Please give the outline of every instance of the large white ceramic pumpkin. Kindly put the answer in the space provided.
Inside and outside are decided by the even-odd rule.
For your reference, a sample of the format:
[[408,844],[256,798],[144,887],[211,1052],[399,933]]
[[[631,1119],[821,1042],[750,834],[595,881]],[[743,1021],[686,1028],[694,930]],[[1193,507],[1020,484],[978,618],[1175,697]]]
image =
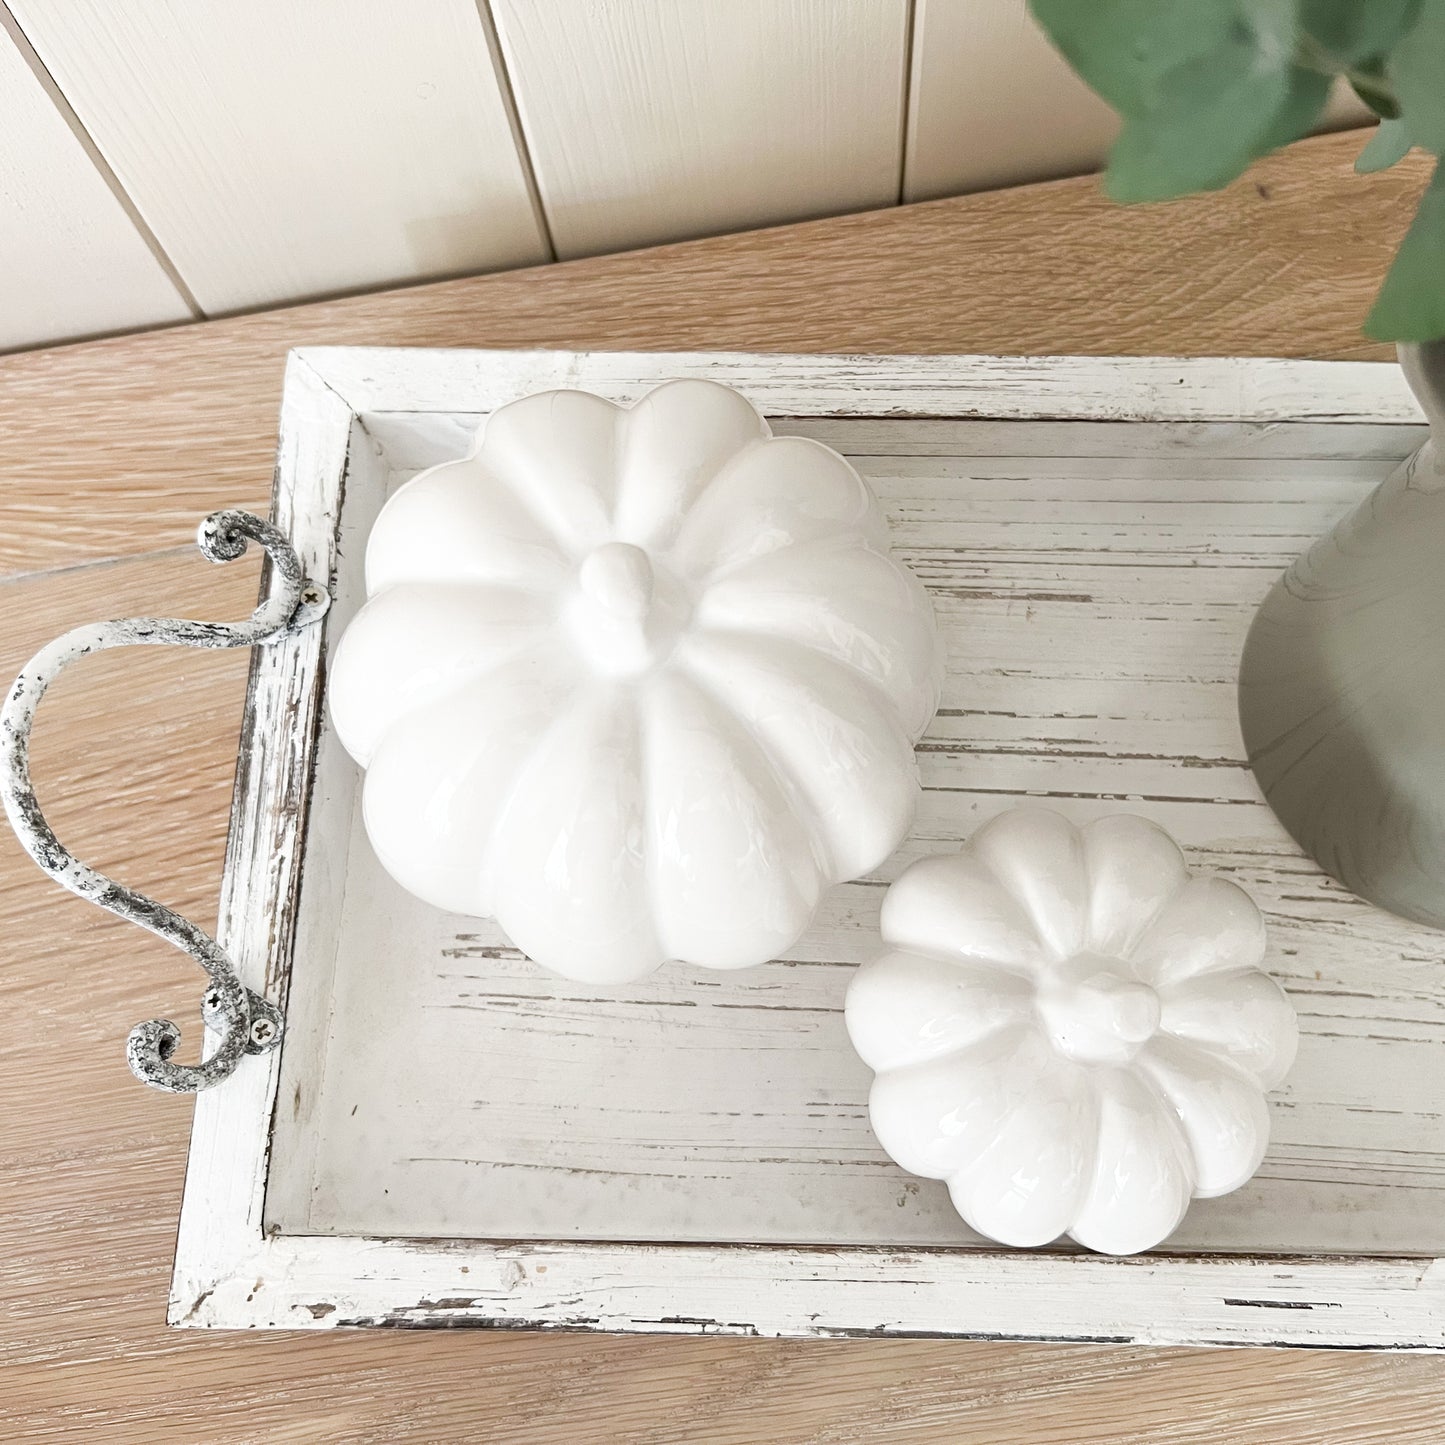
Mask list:
[[823,889],[882,863],[908,830],[918,791],[913,745],[935,711],[941,668],[933,614],[921,584],[889,554],[886,525],[868,488],[842,456],[810,439],[778,438],[741,394],[693,379],[661,385],[628,410],[580,390],[529,396],[492,414],[469,457],[421,473],[387,502],[368,539],[367,601],[340,641],[328,682],[332,718],[343,745],[367,769],[362,812],[380,861],[407,890],[445,910],[495,918],[532,959],[573,978],[610,982],[641,976],[669,958],[726,970],[774,958],[805,930]]
[[889,950],[857,971],[847,994],[846,1023],[856,1049],[877,1074],[869,1097],[872,1126],[888,1154],[914,1174],[947,1181],[954,1206],[973,1229],[1005,1244],[1035,1247],[1066,1232],[1086,1247],[1120,1255],[1151,1248],[1178,1227],[1192,1197],[1220,1196],[1241,1186],[1260,1166],[1270,1131],[1265,1091],[1283,1081],[1298,1042],[1295,1014],[1280,987],[1260,969],[1266,937],[1259,909],[1241,889],[1223,878],[1190,876],[1179,848],[1161,828],[1139,817],[1116,814],[1079,828],[1052,810],[1021,807],[982,827],[959,854],[929,856],[906,869],[884,898],[881,932]]

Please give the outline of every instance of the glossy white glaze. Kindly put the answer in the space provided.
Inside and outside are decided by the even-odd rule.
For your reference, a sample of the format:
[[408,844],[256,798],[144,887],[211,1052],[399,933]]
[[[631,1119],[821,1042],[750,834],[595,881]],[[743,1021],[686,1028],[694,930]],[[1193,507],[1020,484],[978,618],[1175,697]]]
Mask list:
[[628,410],[580,390],[540,393],[496,410],[467,458],[425,471],[388,501],[370,535],[366,559],[368,601],[340,641],[327,687],[336,733],[367,774],[362,804],[368,835],[386,869],[411,892],[443,909],[496,919],[531,958],[572,978],[615,982],[641,976],[671,958],[720,969],[759,964],[783,952],[808,925],[822,890],[878,866],[906,835],[919,791],[912,747],[934,713],[942,667],[931,607],[919,582],[889,554],[886,524],[866,484],[838,453],[804,438],[773,438],[765,419],[736,391],[704,380],[665,383]]
[[961,853],[926,857],[909,867],[888,891],[881,914],[885,952],[859,969],[848,990],[845,1020],[855,1047],[876,1074],[869,1101],[873,1127],[888,1154],[913,1173],[947,1182],[954,1205],[972,1229],[1008,1245],[1037,1247],[1065,1233],[1090,1249],[1125,1255],[1154,1247],[1179,1226],[1191,1198],[1217,1196],[1238,1188],[1258,1170],[1269,1138],[1265,1092],[1281,1082],[1294,1060],[1298,1022],[1284,992],[1261,968],[1266,936],[1259,909],[1237,885],[1216,877],[1190,877],[1178,845],[1154,823],[1128,814],[1104,817],[1081,828],[1051,810],[1029,807],[1003,813],[974,834]]

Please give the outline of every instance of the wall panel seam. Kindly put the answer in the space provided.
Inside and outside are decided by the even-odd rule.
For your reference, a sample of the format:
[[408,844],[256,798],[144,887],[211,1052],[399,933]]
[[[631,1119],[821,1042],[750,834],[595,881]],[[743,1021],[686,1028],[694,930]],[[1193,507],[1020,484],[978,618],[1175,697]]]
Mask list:
[[502,103],[513,139],[531,208],[550,261],[557,262],[558,256],[550,221],[537,179],[531,148],[517,104],[515,90],[500,38],[500,30],[490,0],[477,0],[477,6]]
[[7,34],[93,166],[122,209],[161,269],[195,319],[204,320],[206,315],[186,281],[63,92],[5,0],[0,0],[0,26]]
[[915,49],[920,28],[917,23],[917,9],[922,0],[906,0],[906,8],[899,123],[899,151],[897,205],[905,204],[909,159],[914,132],[913,111],[917,91],[915,66],[921,64],[921,56],[915,57]]

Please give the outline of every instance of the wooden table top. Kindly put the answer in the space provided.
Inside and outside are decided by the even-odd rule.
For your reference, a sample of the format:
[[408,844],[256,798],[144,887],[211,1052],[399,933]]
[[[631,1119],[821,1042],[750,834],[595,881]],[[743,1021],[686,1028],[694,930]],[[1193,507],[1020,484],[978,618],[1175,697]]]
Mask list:
[[[201,975],[172,950],[54,889],[0,829],[3,1163],[0,1215],[0,1436],[7,1440],[347,1441],[636,1442],[977,1441],[995,1445],[1438,1442],[1445,1405],[1445,1362],[1430,1356],[1050,1346],[946,1341],[822,1342],[468,1332],[233,1335],[168,1330],[163,1322],[191,1106],[137,1085],[124,1066],[123,1039],[133,1022],[166,1013],[195,1035]],[[1217,195],[1125,212],[1106,205],[1090,180],[1066,181],[483,278],[472,278],[0,358],[0,672],[7,681],[39,645],[79,621],[150,610],[240,618],[255,598],[255,565],[210,569],[190,547],[198,517],[222,504],[266,510],[284,354],[296,344],[1388,357],[1357,330],[1427,173],[1423,157],[1368,179],[1350,173],[1359,134],[1307,140]],[[202,920],[214,917],[246,664],[244,655],[161,652],[92,658],[58,684],[37,728],[34,774],[58,831],[80,855]]]

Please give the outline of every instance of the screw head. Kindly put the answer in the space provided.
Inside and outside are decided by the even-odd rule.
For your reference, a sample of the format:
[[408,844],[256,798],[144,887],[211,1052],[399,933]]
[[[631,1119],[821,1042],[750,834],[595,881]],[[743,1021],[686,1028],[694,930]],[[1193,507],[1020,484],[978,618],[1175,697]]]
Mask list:
[[255,1045],[265,1046],[274,1041],[278,1034],[277,1026],[273,1020],[266,1018],[258,1018],[252,1022],[250,1033],[251,1040]]
[[309,584],[303,590],[301,596],[302,602],[310,606],[319,605],[323,600],[325,595],[319,587],[314,584]]

